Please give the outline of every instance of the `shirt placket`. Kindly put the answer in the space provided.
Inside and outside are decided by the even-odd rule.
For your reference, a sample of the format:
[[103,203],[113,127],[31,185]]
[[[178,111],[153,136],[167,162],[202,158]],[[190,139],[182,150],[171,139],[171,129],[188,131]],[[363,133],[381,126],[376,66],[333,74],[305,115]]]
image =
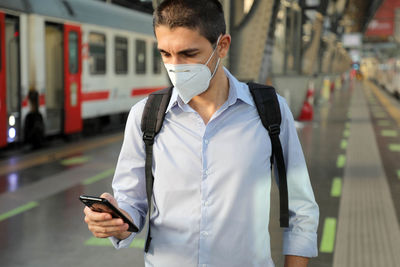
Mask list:
[[210,138],[211,123],[205,125],[199,115],[199,125],[204,133],[202,139],[202,149],[201,153],[202,161],[202,166],[201,189],[200,187],[201,195],[201,215],[200,219],[199,240],[199,256],[198,267],[205,267],[209,266],[210,245],[210,241],[212,237],[211,229],[209,224],[209,220],[208,216],[211,203],[209,199],[209,181],[212,171],[209,166],[209,159],[207,156],[208,148],[210,144]]

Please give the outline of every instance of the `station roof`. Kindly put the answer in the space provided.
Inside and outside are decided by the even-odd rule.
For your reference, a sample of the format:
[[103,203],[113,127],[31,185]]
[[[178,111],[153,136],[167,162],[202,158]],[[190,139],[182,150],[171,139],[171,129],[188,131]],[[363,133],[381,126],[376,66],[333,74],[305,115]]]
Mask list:
[[0,0],[0,8],[3,8],[25,13],[32,13],[52,17],[61,18],[66,20],[99,25],[139,32],[146,34],[153,34],[152,21],[152,16],[149,14],[126,8],[115,5],[110,5],[103,2],[90,0]]
[[350,32],[365,32],[367,28],[368,24],[371,20],[379,7],[382,4],[383,0],[349,0],[343,11],[343,17],[342,22],[345,28],[345,32],[349,33]]

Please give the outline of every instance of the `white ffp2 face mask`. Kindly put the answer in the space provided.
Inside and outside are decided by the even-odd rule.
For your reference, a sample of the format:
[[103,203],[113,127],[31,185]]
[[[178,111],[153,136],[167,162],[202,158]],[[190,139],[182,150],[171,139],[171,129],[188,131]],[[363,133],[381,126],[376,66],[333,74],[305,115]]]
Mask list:
[[194,97],[204,92],[208,89],[210,81],[214,76],[219,65],[220,59],[219,57],[215,68],[212,74],[210,70],[207,65],[213,56],[218,46],[219,41],[220,37],[219,36],[216,47],[211,55],[205,64],[164,64],[170,79],[172,83],[177,90],[179,95],[185,104],[186,104]]

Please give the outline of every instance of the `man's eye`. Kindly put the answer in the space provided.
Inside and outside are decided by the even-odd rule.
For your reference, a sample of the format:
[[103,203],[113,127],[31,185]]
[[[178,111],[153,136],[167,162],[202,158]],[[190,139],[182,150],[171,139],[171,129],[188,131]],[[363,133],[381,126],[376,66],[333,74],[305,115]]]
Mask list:
[[194,57],[198,54],[194,53],[185,53],[184,55],[187,57]]

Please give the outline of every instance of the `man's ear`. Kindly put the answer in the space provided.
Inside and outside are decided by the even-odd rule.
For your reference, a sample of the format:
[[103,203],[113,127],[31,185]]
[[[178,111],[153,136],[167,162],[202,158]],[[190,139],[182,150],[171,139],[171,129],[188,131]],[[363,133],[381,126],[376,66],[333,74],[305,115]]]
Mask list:
[[220,58],[225,58],[227,55],[230,47],[231,41],[231,36],[228,34],[226,34],[221,37],[217,48],[219,53]]

